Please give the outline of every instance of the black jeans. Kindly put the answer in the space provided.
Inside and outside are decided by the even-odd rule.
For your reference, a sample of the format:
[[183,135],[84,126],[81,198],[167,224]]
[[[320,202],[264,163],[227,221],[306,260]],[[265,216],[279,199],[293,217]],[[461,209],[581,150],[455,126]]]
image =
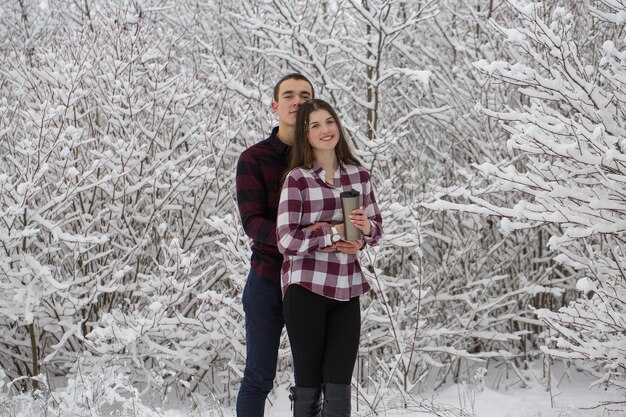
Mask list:
[[290,285],[287,289],[283,303],[283,313],[291,347],[295,371],[296,387],[320,387],[323,383],[350,384],[358,349],[360,334],[360,311],[359,296],[346,301],[333,300],[314,293],[298,285]]

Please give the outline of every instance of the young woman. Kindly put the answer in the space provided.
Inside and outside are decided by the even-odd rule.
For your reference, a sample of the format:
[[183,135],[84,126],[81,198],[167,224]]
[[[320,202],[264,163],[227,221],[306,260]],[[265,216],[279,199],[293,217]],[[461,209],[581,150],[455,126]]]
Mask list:
[[356,255],[340,253],[334,250],[334,244],[345,239],[340,192],[355,190],[360,192],[361,206],[351,213],[350,221],[362,232],[364,243],[376,246],[382,235],[382,220],[374,195],[369,173],[352,154],[335,111],[327,102],[316,99],[302,104],[298,113],[291,159],[280,197],[277,221],[277,245],[284,258],[281,273],[283,298],[283,313],[291,345],[295,371],[296,387],[291,390],[294,416],[318,416],[323,409],[323,415],[329,417],[350,416],[350,383],[357,354],[360,335],[360,315],[359,296],[371,288],[361,271]]

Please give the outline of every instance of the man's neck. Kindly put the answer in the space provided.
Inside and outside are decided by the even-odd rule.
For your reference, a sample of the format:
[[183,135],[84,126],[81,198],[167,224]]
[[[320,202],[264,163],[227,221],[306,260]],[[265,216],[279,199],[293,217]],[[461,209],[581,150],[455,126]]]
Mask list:
[[295,131],[294,127],[284,125],[279,123],[279,127],[277,135],[277,138],[286,145],[288,146],[292,146],[294,142]]

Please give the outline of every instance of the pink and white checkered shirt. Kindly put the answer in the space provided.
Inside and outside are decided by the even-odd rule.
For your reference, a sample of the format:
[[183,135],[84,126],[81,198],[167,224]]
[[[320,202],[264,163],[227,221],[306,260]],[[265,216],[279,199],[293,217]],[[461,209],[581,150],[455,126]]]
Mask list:
[[361,204],[372,223],[371,236],[363,236],[366,244],[377,245],[382,236],[382,219],[375,198],[368,171],[362,167],[341,164],[334,178],[334,187],[324,181],[325,173],[318,163],[314,163],[311,169],[300,167],[292,170],[287,176],[283,185],[278,208],[277,227],[277,247],[284,257],[281,272],[281,280],[283,297],[288,286],[296,283],[315,293],[337,300],[347,300],[365,293],[370,287],[362,272],[356,255],[348,255],[337,252],[326,253],[318,249],[331,245],[331,227],[325,227],[308,230],[303,229],[316,222],[326,222],[330,224],[343,223],[340,197],[340,193],[354,189],[360,192]]

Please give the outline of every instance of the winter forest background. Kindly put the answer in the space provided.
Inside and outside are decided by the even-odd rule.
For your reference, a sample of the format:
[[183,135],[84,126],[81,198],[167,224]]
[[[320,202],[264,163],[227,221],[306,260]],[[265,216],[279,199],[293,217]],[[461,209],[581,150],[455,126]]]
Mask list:
[[[284,74],[300,71],[313,81],[318,96],[336,105],[359,157],[373,173],[387,236],[383,247],[363,253],[362,262],[374,290],[362,298],[363,329],[354,382],[361,406],[374,412],[385,404],[406,405],[415,393],[453,381],[480,379],[487,368],[512,385],[525,385],[527,366],[541,364],[547,389],[555,360],[594,376],[596,386],[626,388],[626,0],[594,0],[530,2],[514,0],[308,0],[127,0],[4,0],[0,12],[0,408],[64,409],[87,415],[114,401],[133,408],[166,398],[218,407],[232,406],[243,368],[245,354],[241,293],[248,269],[249,247],[233,201],[235,163],[241,150],[266,137],[275,120],[269,106],[274,83]],[[289,345],[284,337],[277,385],[291,379]]]

